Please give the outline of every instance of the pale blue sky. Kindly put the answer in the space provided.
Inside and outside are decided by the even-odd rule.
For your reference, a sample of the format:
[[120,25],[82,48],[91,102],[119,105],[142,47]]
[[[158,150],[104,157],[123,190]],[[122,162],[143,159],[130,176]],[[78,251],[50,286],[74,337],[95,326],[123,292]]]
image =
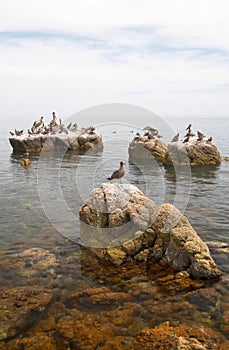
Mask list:
[[145,0],[141,1],[129,0],[74,0],[58,1],[50,0],[31,1],[2,0],[1,4],[0,21],[0,37],[1,117],[31,117],[50,114],[54,110],[66,118],[77,111],[97,104],[117,102],[133,104],[147,108],[159,115],[229,115],[229,26],[227,1],[197,0]]

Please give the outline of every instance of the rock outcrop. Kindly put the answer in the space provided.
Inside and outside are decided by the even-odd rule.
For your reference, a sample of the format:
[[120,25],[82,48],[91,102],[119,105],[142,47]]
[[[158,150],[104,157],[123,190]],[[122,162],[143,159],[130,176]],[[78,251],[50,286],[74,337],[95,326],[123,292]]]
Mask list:
[[159,162],[163,162],[167,151],[167,147],[166,146],[160,139],[155,137],[151,139],[150,140],[147,136],[143,136],[141,137],[135,137],[131,142],[128,149],[129,155],[129,159],[132,161],[139,160],[143,160],[147,158],[147,156],[151,155],[155,160]]
[[94,132],[88,132],[84,129],[82,130],[68,131],[68,133],[45,134],[23,135],[17,136],[15,135],[10,137],[9,140],[14,152],[36,152],[40,153],[42,151],[64,151],[71,150],[86,151],[93,148],[95,149],[102,150],[103,148],[102,136]]
[[168,143],[167,151],[163,163],[165,165],[179,165],[184,166],[191,165],[189,166],[208,165],[219,165],[221,162],[221,156],[216,146],[212,143],[204,140],[200,141],[194,138],[189,141],[190,142],[185,143],[181,141],[174,142]]
[[193,278],[219,278],[222,274],[211,257],[207,246],[200,238],[190,224],[187,218],[180,213],[175,207],[169,204],[164,204],[157,208],[153,201],[148,198],[135,186],[126,184],[125,185],[117,184],[103,183],[100,188],[97,188],[92,191],[86,203],[80,210],[81,230],[81,244],[85,246],[99,258],[110,262],[115,265],[121,265],[128,261],[151,261],[160,262],[163,266],[171,268],[177,271],[187,271]]

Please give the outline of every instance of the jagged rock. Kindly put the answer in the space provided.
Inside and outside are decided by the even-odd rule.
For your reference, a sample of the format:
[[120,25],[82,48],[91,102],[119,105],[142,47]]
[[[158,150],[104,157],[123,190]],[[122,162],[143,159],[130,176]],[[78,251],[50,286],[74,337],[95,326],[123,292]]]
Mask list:
[[69,131],[68,134],[62,133],[43,135],[42,134],[25,136],[27,135],[15,136],[9,137],[9,141],[12,147],[14,152],[32,152],[51,151],[62,151],[73,150],[86,151],[92,148],[102,150],[103,148],[102,136],[94,132],[92,133],[87,132],[80,130],[73,131]]
[[88,250],[92,252],[101,259],[107,260],[115,265],[120,265],[130,260],[135,261],[142,259],[159,262],[176,271],[187,271],[193,278],[219,278],[222,274],[211,257],[208,247],[200,238],[189,223],[188,219],[184,216],[173,206],[169,204],[163,204],[158,209],[152,200],[148,199],[136,186],[125,184],[126,185],[117,184],[103,183],[100,188],[97,188],[92,191],[86,203],[80,210],[81,230],[81,242]]
[[129,153],[129,159],[132,161],[139,160],[143,160],[150,156],[151,156],[156,159],[155,160],[159,162],[163,162],[167,151],[167,147],[166,146],[159,138],[148,139],[148,137],[144,137],[134,138],[129,145],[128,151]]
[[193,166],[202,165],[217,165],[221,163],[221,156],[216,146],[213,144],[203,140],[204,141],[191,140],[190,142],[184,143],[180,141],[168,143],[167,152],[163,161],[163,165],[178,165],[185,166],[189,165]]
[[6,288],[1,288],[0,291],[0,340],[6,339],[14,336],[19,333],[29,325],[41,312],[45,310],[47,306],[53,298],[53,294],[51,290],[47,288],[38,286],[22,286],[24,287]]

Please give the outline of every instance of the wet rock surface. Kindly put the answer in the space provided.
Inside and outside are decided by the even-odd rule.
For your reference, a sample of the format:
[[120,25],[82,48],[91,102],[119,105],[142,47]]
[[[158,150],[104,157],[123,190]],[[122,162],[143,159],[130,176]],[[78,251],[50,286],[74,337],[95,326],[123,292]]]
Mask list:
[[16,334],[24,329],[37,317],[39,313],[43,312],[52,299],[53,298],[53,294],[51,290],[47,288],[36,286],[26,286],[22,287],[17,287],[9,289],[7,288],[1,288],[0,291],[0,339],[6,339],[16,335]]
[[188,221],[176,208],[168,204],[164,204],[157,208],[154,202],[145,197],[139,189],[132,185],[122,185],[103,183],[101,187],[92,191],[86,203],[80,210],[80,218],[82,222],[81,233],[81,241],[89,250],[103,261],[108,261],[118,266],[128,261],[146,261],[159,262],[166,267],[170,267],[175,271],[187,271],[191,277],[198,278],[220,278],[221,272],[211,257],[207,245],[201,240]]
[[[228,345],[227,335],[228,327],[228,294],[222,290],[220,285],[210,285],[206,286],[204,281],[191,279],[188,273],[184,271],[174,273],[173,268],[167,268],[160,262],[133,261],[117,266],[108,261],[102,264],[100,259],[90,254],[86,248],[76,251],[73,244],[68,253],[59,248],[55,252],[50,252],[46,249],[34,248],[27,249],[20,254],[14,254],[14,261],[12,266],[17,266],[16,272],[21,275],[21,283],[29,283],[31,274],[24,274],[25,266],[22,262],[32,256],[34,276],[38,276],[50,266],[54,269],[54,283],[52,289],[45,287],[51,280],[40,280],[41,286],[28,286],[12,288],[4,288],[0,289],[1,305],[1,330],[5,331],[0,342],[0,349],[14,350],[31,349],[49,350],[70,349],[88,350],[97,349],[189,349],[227,349]],[[43,266],[39,265],[42,256],[47,258]],[[226,286],[227,280],[222,281]]]

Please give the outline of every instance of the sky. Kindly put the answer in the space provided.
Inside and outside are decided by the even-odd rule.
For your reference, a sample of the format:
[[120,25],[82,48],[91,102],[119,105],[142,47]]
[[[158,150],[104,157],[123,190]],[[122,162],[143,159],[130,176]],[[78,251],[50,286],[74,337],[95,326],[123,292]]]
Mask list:
[[107,103],[128,103],[149,109],[160,116],[189,115],[207,116],[229,115],[229,29],[228,12],[229,6],[227,0],[137,0],[19,0],[1,0],[0,21],[0,75],[1,83],[0,106],[0,118],[31,118],[48,115],[55,111],[64,118],[91,106]]

